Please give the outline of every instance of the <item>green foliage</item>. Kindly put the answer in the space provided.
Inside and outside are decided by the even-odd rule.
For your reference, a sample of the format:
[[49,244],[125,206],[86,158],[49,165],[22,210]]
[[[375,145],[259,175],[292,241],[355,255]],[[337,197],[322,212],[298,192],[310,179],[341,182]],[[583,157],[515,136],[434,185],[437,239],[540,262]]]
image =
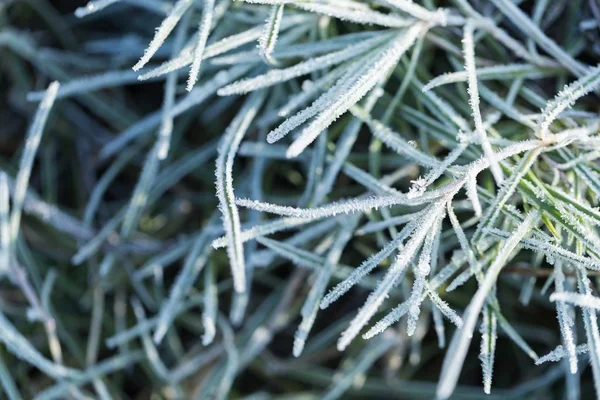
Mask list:
[[7,398],[166,398],[245,398],[249,399],[358,398],[600,398],[600,332],[597,319],[600,260],[600,120],[598,115],[600,6],[594,1],[428,0],[97,0],[87,3],[26,0],[0,3],[0,133],[0,383]]

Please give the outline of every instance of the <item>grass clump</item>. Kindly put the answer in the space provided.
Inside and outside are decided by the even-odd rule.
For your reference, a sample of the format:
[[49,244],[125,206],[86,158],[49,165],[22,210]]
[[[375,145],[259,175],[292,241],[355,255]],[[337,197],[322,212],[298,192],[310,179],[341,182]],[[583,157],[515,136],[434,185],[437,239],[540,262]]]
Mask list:
[[600,86],[599,45],[600,8],[594,1],[324,0],[109,0],[53,2],[26,0],[0,3],[0,84],[3,89],[0,166],[0,343],[0,383],[7,398],[242,398],[263,399],[372,397],[377,398],[600,398],[600,332],[597,319],[600,260],[600,151],[598,92]]

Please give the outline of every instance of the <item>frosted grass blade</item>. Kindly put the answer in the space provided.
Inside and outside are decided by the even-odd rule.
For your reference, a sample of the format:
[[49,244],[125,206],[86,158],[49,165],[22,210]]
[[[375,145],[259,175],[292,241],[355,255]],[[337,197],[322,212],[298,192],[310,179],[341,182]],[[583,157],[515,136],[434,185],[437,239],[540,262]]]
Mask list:
[[9,400],[21,400],[22,397],[11,374],[6,365],[2,357],[0,357],[0,379],[4,392]]
[[405,246],[403,250],[399,253],[394,262],[378,286],[369,296],[366,302],[359,311],[348,327],[342,334],[338,342],[338,350],[344,350],[356,336],[362,328],[371,318],[376,312],[379,307],[384,301],[399,275],[401,275],[408,265],[427,234],[445,208],[445,199],[441,199],[432,205],[419,226]]
[[384,0],[383,2],[408,14],[423,21],[427,22],[433,25],[437,25],[446,26],[447,22],[447,12],[443,9],[439,9],[433,12],[415,3],[411,0]]
[[337,7],[332,6],[327,4],[313,3],[295,2],[294,5],[299,8],[309,11],[330,16],[341,20],[360,24],[377,25],[392,28],[401,28],[409,26],[414,22],[410,19],[405,19],[397,16],[384,14],[368,9],[356,9]]
[[[592,270],[600,270],[600,262],[593,258],[580,255],[570,251],[562,247],[553,244],[549,242],[531,238],[525,238],[520,241],[519,246],[545,254],[552,260],[553,259],[559,258],[567,262],[573,263],[576,266],[586,268]],[[496,229],[492,229],[487,231],[490,234],[502,238],[506,238],[510,236],[510,233]]]
[[556,307],[563,344],[568,355],[570,371],[573,374],[577,373],[578,367],[578,362],[576,354],[575,333],[573,330],[574,324],[565,301],[560,301],[561,299],[554,296],[565,291],[565,278],[560,263],[555,263],[555,285],[557,292],[556,292],[550,296],[550,301],[556,301]]
[[265,25],[263,34],[259,39],[259,54],[268,64],[276,64],[275,60],[272,56],[273,51],[277,42],[280,27],[284,9],[284,4],[276,6],[273,5],[270,16]]
[[234,193],[232,172],[234,160],[240,143],[262,104],[265,94],[261,91],[249,97],[225,133],[219,148],[216,164],[216,176],[217,182],[216,187],[220,210],[223,216],[224,229],[228,240],[227,251],[231,266],[235,290],[240,293],[246,291],[245,272],[245,266],[239,216]]
[[77,18],[82,18],[105,8],[122,0],[93,0],[95,1],[90,1],[83,7],[78,7],[74,13]]
[[[316,184],[314,199],[316,204],[320,204],[325,197],[329,193],[340,170],[358,137],[358,134],[362,126],[362,121],[357,120],[353,120],[344,130],[337,143],[333,161],[329,163],[329,165],[323,174],[323,179]],[[380,98],[380,91],[374,89],[364,102],[365,111],[370,112]]]
[[52,82],[49,86],[44,97],[39,106],[26,138],[24,150],[20,161],[19,170],[15,182],[12,203],[12,209],[10,217],[10,235],[11,247],[14,247],[19,232],[21,216],[35,156],[37,152],[50,111],[53,105],[60,86],[59,82]]
[[418,218],[422,215],[421,211],[416,213],[411,213],[394,217],[384,220],[380,221],[376,221],[370,222],[360,227],[357,231],[357,235],[365,235],[383,230],[391,226],[395,226],[405,224]]
[[543,120],[541,124],[539,134],[540,138],[545,139],[550,132],[550,126],[555,119],[559,116],[561,112],[569,108],[574,104],[576,100],[594,90],[600,86],[600,67],[596,67],[584,75],[579,79],[563,89],[553,100],[548,103],[543,113]]
[[203,7],[202,16],[198,30],[198,38],[194,52],[194,58],[191,66],[186,89],[189,93],[192,90],[198,79],[202,59],[203,59],[206,43],[211,29],[214,11],[214,0],[203,0]]
[[428,167],[435,168],[439,167],[440,162],[433,157],[420,151],[412,146],[398,134],[382,123],[372,118],[359,110],[355,108],[352,112],[356,116],[363,120],[369,127],[373,135],[383,142],[387,146],[400,154],[407,156],[421,165]]
[[3,314],[0,314],[0,339],[5,345],[8,351],[18,358],[23,360],[52,377],[56,379],[81,379],[82,375],[80,371],[69,368],[55,363],[47,359],[34,348],[29,340],[21,334]]
[[[475,73],[478,81],[489,80],[506,80],[520,78],[534,79],[541,78],[547,75],[551,75],[555,70],[548,68],[541,68],[537,66],[528,64],[502,64],[493,66],[476,68]],[[459,71],[440,75],[428,82],[422,89],[422,91],[428,91],[437,87],[453,83],[464,82],[468,82],[468,75],[466,71]]]
[[425,204],[442,196],[442,193],[431,191],[418,198],[410,199],[404,195],[390,195],[351,199],[332,203],[318,208],[306,209],[277,205],[256,201],[244,199],[237,200],[237,205],[259,211],[267,212],[289,217],[304,218],[313,220],[343,214],[347,214],[357,212],[365,212],[369,210],[396,205],[416,205]]
[[550,297],[550,301],[558,302],[562,302],[572,304],[583,308],[587,308],[596,310],[600,310],[600,298],[590,295],[584,295],[561,291],[553,293]]
[[481,325],[481,341],[479,358],[481,362],[483,377],[484,392],[487,394],[491,393],[492,378],[494,366],[497,335],[497,320],[495,315],[491,309],[488,306],[483,312],[483,321]]
[[156,142],[151,151],[148,155],[144,163],[140,177],[136,186],[129,204],[126,209],[121,230],[121,236],[128,239],[134,232],[137,227],[141,215],[147,204],[149,192],[155,180],[160,164],[160,160],[158,156],[160,142]]
[[487,298],[496,281],[498,275],[500,271],[504,266],[508,258],[519,242],[537,223],[540,216],[538,212],[532,211],[503,245],[496,258],[486,272],[484,279],[480,285],[478,290],[469,304],[463,316],[464,323],[455,334],[451,342],[445,357],[437,390],[437,397],[441,399],[447,399],[451,395],[455,388],[473,333],[477,320]]
[[184,14],[192,4],[193,0],[178,0],[173,7],[167,16],[156,30],[154,37],[144,52],[144,54],[136,64],[132,68],[135,72],[145,66],[175,27]]
[[413,336],[417,328],[417,323],[420,315],[420,311],[423,296],[422,295],[426,284],[426,280],[430,273],[431,267],[432,250],[436,232],[437,232],[437,221],[434,226],[425,239],[422,247],[420,257],[415,269],[413,271],[414,279],[411,294],[407,301],[409,306],[407,325],[407,336]]
[[[164,87],[164,91],[161,122],[158,134],[158,140],[157,145],[158,147],[156,156],[161,160],[166,159],[170,148],[172,132],[173,132],[173,122],[172,109],[175,101],[176,93],[176,89],[178,77],[176,73],[171,73],[167,75]],[[176,52],[183,46],[183,42],[189,25],[189,17],[186,15],[179,27],[174,40],[172,56],[175,56]]]
[[389,33],[379,37],[371,38],[349,46],[344,49],[304,61],[288,68],[271,70],[265,74],[235,82],[223,88],[218,90],[218,94],[222,96],[236,94],[243,94],[280,83],[316,71],[344,62],[360,55],[380,44],[390,37]]
[[[118,87],[125,85],[134,84],[138,81],[137,77],[138,75],[135,71],[127,70],[119,70],[115,71],[111,71],[95,75],[80,77],[62,83],[56,95],[56,99],[69,98],[81,94],[109,88]],[[36,91],[27,93],[27,101],[40,101],[44,97],[45,91]]]
[[[214,57],[232,50],[256,40],[262,35],[263,26],[257,26],[243,32],[229,36],[207,46],[204,52],[203,60]],[[183,68],[193,62],[193,46],[186,46],[176,58],[172,59],[149,71],[139,76],[138,79],[143,80],[149,79]],[[280,29],[283,30],[308,21],[305,15],[293,15],[289,17],[284,17],[281,23]]]
[[354,216],[351,220],[347,222],[339,232],[325,259],[325,263],[318,271],[315,276],[315,281],[301,310],[302,320],[295,334],[293,348],[293,355],[298,358],[303,350],[306,341],[314,323],[319,309],[319,305],[325,292],[328,283],[331,278],[335,264],[337,264],[344,248],[352,238],[352,234],[358,223],[360,217]]
[[508,0],[492,0],[492,3],[516,25],[521,30],[530,38],[540,45],[546,51],[555,58],[558,62],[564,66],[577,76],[581,76],[586,72],[587,68],[577,61],[572,58],[569,54],[562,49],[551,39],[542,32],[516,5]]
[[285,105],[279,109],[278,114],[281,117],[286,117],[301,106],[309,101],[313,97],[317,95],[320,91],[336,82],[347,70],[348,66],[344,64],[325,74],[320,78],[314,82],[306,83],[309,81],[305,81],[302,86],[302,91],[291,95]]
[[286,154],[287,158],[293,158],[298,156],[320,133],[331,125],[334,121],[346,112],[380,81],[397,62],[402,55],[413,45],[417,38],[424,34],[425,30],[424,26],[417,23],[406,30],[404,34],[398,36],[381,52],[377,59],[373,64],[370,71],[359,77],[347,95],[341,97],[331,105],[330,109],[322,112],[317,116],[313,122],[302,131],[298,137],[290,146]]
[[175,315],[174,311],[182,301],[189,291],[206,264],[211,249],[209,245],[209,239],[205,233],[200,233],[195,240],[185,261],[183,267],[179,273],[171,290],[168,298],[163,304],[160,311],[158,320],[153,337],[154,342],[158,344],[162,341],[173,320]]
[[516,188],[519,182],[530,169],[537,158],[540,155],[541,149],[536,149],[524,156],[511,175],[501,188],[496,197],[481,219],[473,236],[472,242],[476,243],[482,236],[484,229],[493,225],[504,206]]
[[233,331],[224,318],[218,318],[218,323],[221,329],[227,354],[227,360],[225,368],[219,381],[216,396],[217,399],[223,399],[227,398],[237,371],[239,366],[239,353],[235,343],[235,336]]
[[[332,105],[335,100],[351,87],[357,74],[354,71],[352,67],[357,67],[360,71],[368,69],[369,65],[368,57],[372,53],[367,54],[351,64],[351,66],[347,68],[345,73],[338,79],[332,88],[320,96],[308,107],[288,118],[276,128],[271,131],[267,136],[267,143],[273,143],[279,140],[296,128],[308,120],[324,110],[328,109]],[[366,63],[362,68],[358,66],[363,62]]]
[[[562,345],[558,345],[555,349],[545,355],[541,357],[536,361],[536,365],[540,365],[547,362],[557,362],[568,356],[567,352]],[[589,349],[587,344],[581,344],[576,346],[576,354],[579,355],[587,353]]]
[[204,272],[204,308],[202,316],[202,320],[204,328],[204,333],[202,337],[202,345],[207,346],[213,342],[216,334],[216,325],[218,306],[217,288],[215,282],[215,274],[213,265],[210,261]]
[[[292,229],[313,222],[309,219],[301,218],[281,218],[258,225],[252,227],[241,232],[241,239],[243,243],[255,239],[259,237],[268,235],[282,231]],[[227,245],[227,238],[223,236],[214,240],[211,245],[216,249],[224,247]]]
[[481,114],[480,107],[479,91],[478,86],[476,72],[473,35],[474,29],[474,24],[469,21],[464,28],[463,47],[465,62],[465,68],[468,78],[468,83],[469,101],[472,111],[476,132],[481,145],[486,156],[490,161],[490,168],[496,182],[499,186],[503,181],[503,175],[486,133]]

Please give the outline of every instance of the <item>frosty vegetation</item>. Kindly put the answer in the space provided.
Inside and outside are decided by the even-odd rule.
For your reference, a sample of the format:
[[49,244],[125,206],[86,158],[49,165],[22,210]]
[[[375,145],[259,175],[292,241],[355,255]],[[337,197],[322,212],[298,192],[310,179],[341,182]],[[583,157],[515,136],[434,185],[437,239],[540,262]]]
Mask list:
[[[568,399],[600,397],[600,331],[598,326],[600,258],[600,121],[598,95],[600,88],[600,6],[593,1],[431,0],[93,0],[62,16],[47,0],[0,3],[0,73],[16,123],[5,123],[0,176],[0,271],[4,277],[0,299],[0,382],[7,399],[102,398],[337,399],[355,395],[376,398],[477,398],[484,393],[497,398],[549,398],[557,389]],[[18,11],[34,12],[45,21],[39,31],[25,30]],[[95,30],[110,19],[113,32]]]

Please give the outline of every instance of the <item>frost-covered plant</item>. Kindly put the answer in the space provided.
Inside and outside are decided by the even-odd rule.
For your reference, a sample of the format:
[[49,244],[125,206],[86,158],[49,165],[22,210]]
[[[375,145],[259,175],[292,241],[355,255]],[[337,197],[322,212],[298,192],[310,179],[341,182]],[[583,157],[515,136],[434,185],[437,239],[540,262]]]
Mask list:
[[350,396],[381,398],[471,398],[490,393],[499,398],[547,398],[557,386],[567,399],[600,397],[600,331],[598,327],[600,256],[600,117],[598,108],[600,7],[595,2],[475,0],[104,0],[56,5],[44,0],[0,2],[0,81],[4,86],[0,186],[0,271],[3,277],[0,306],[0,382],[7,398],[343,398]]

